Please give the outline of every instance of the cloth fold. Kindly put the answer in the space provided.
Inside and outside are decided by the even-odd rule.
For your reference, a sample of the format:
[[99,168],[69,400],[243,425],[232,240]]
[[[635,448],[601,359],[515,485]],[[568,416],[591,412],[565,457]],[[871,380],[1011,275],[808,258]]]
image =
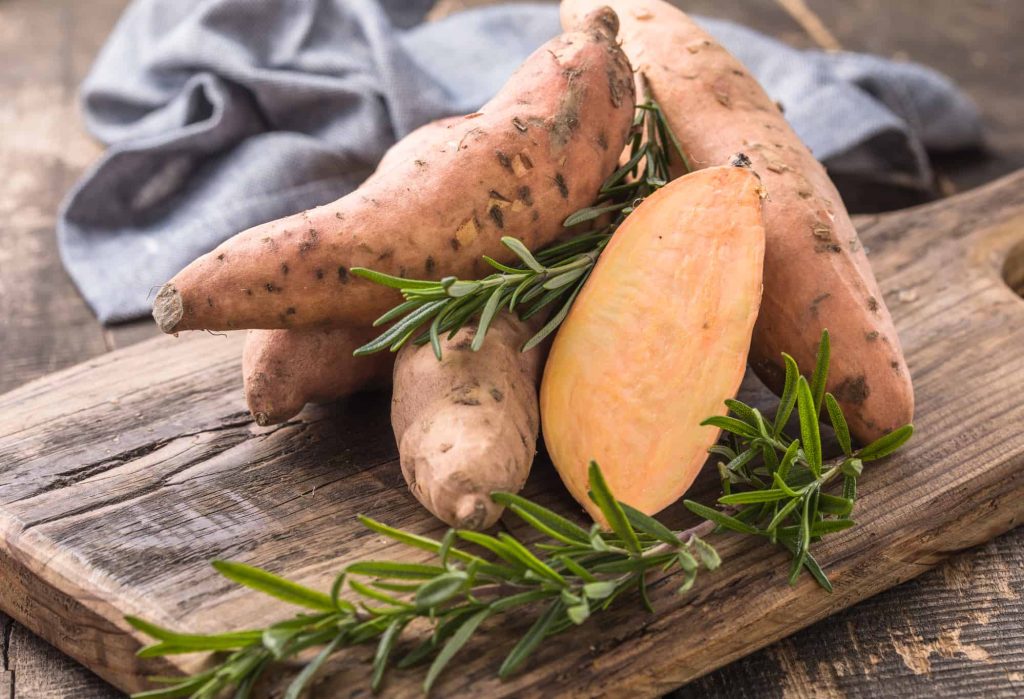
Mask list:
[[[432,0],[135,0],[123,15],[81,88],[85,124],[109,149],[68,195],[59,214],[57,237],[66,268],[101,322],[112,323],[147,315],[152,291],[194,258],[247,227],[336,199],[357,187],[392,143],[423,123],[448,115],[471,112],[489,99],[530,52],[559,31],[557,7],[548,3],[499,5],[463,12],[436,22],[422,23]],[[968,147],[980,143],[980,121],[974,105],[943,76],[922,66],[857,54],[799,51],[743,27],[709,18],[699,21],[743,61],[782,106],[796,131],[832,171],[927,189],[931,180],[926,151]]]

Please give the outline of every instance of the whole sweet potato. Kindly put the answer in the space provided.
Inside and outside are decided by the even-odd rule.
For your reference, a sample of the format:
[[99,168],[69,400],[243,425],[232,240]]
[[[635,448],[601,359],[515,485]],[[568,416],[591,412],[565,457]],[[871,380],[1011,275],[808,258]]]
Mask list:
[[616,231],[556,335],[544,372],[540,398],[545,445],[568,490],[600,522],[602,513],[589,497],[588,465],[596,459],[617,499],[651,515],[677,500],[696,477],[720,431],[700,424],[709,415],[724,414],[723,401],[734,396],[745,372],[748,350],[761,295],[765,235],[761,217],[760,184],[756,175],[742,167],[715,167],[678,178],[644,200]]
[[246,401],[251,412],[258,425],[276,424],[292,418],[308,403],[323,403],[333,401],[362,389],[385,384],[390,376],[394,355],[386,352],[358,358],[351,356],[354,350],[372,338],[376,332],[372,329],[351,330],[307,329],[303,330],[249,330],[243,354],[243,373]]
[[768,194],[763,213],[767,237],[763,299],[751,350],[751,365],[770,387],[779,390],[785,377],[780,354],[787,351],[804,367],[813,366],[817,344],[823,328],[830,329],[833,356],[828,388],[839,401],[856,437],[867,442],[911,421],[914,407],[913,389],[896,330],[845,207],[828,174],[791,129],[778,108],[744,66],[682,12],[661,0],[565,0],[562,4],[563,23],[568,26],[594,8],[609,5],[620,14],[623,48],[637,70],[643,74],[694,168],[718,165],[738,151],[748,155]]
[[519,350],[536,328],[503,312],[494,319],[481,350],[474,352],[470,347],[476,332],[475,324],[463,327],[453,338],[443,341],[442,361],[437,360],[430,346],[406,346],[399,353],[394,372],[392,423],[398,445],[402,470],[412,493],[432,513],[453,527],[475,529],[490,527],[503,511],[489,496],[494,490],[518,492],[526,481],[536,450],[539,426],[537,386],[545,352],[541,346],[524,353]]
[[367,324],[396,303],[396,294],[350,274],[350,267],[361,266],[396,275],[435,279],[445,275],[467,276],[483,271],[482,255],[509,260],[511,254],[500,242],[501,237],[512,232],[532,248],[540,247],[562,235],[564,217],[593,201],[603,180],[614,170],[633,116],[634,88],[630,65],[616,43],[617,19],[612,11],[602,8],[582,20],[578,28],[551,40],[532,54],[491,102],[440,131],[417,137],[418,144],[402,144],[403,158],[355,192],[335,202],[244,231],[189,265],[159,291],[153,313],[164,332],[195,329],[326,327]]
[[[335,401],[365,387],[386,382],[390,377],[395,355],[383,353],[364,358],[351,356],[354,350],[371,339],[376,333],[368,328],[354,329],[334,329],[254,330],[247,334],[243,356],[243,375],[246,400],[256,422],[261,425],[277,424],[293,417],[308,403],[323,403]],[[403,162],[414,148],[424,139],[429,139],[444,131],[457,117],[432,122],[420,127],[407,138],[391,147],[383,156],[374,172],[361,186],[371,183],[392,167]]]

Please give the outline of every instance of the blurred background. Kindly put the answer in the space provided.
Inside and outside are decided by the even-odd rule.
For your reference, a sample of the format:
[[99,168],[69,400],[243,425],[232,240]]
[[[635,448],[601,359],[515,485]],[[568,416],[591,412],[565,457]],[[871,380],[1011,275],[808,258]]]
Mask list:
[[[0,365],[0,393],[40,376],[157,334],[150,320],[105,327],[96,321],[62,267],[53,231],[58,208],[66,192],[104,150],[83,130],[76,91],[128,0],[0,0]],[[1020,630],[1024,614],[1024,533],[1018,530],[952,560],[919,578],[876,597],[681,689],[674,697],[821,696],[1024,696],[1024,642]],[[1024,62],[1024,1],[1011,0],[690,0],[676,3],[691,13],[732,20],[799,48],[859,51],[923,64],[945,73],[978,104],[984,123],[985,147],[933,155],[934,180],[926,190],[838,177],[837,182],[852,212],[870,215],[969,190],[1024,166],[1024,92],[1020,91]],[[121,694],[0,613],[0,699],[49,697],[104,698]],[[442,17],[489,0],[439,0],[429,17]]]

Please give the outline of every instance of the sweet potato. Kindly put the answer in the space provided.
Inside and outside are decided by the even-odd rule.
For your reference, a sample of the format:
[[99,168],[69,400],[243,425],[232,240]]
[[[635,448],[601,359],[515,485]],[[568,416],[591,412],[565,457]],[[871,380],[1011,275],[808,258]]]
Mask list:
[[767,239],[762,307],[754,333],[750,364],[771,388],[779,391],[785,378],[780,353],[791,353],[802,367],[812,367],[822,328],[830,329],[833,359],[827,388],[837,397],[849,421],[852,433],[867,442],[911,421],[914,403],[913,389],[896,330],[841,198],[825,171],[788,125],[779,109],[739,61],[679,10],[660,0],[566,0],[562,4],[563,22],[568,25],[595,7],[609,5],[620,14],[623,47],[637,71],[642,72],[694,168],[723,163],[733,152],[748,154],[768,193],[763,212]]
[[399,353],[394,372],[392,423],[398,445],[402,470],[411,491],[428,510],[454,528],[482,529],[493,525],[503,509],[491,500],[490,493],[496,490],[516,492],[523,488],[535,454],[539,427],[537,386],[545,353],[542,346],[524,353],[519,350],[536,328],[502,312],[494,319],[481,350],[474,352],[470,347],[477,328],[473,325],[462,328],[452,339],[443,341],[443,358],[439,363],[430,346],[406,346]]
[[243,372],[246,402],[258,425],[276,424],[292,418],[308,403],[330,402],[362,389],[385,384],[390,376],[394,355],[384,352],[365,357],[352,357],[353,351],[373,337],[375,332],[372,328],[357,330],[340,329],[272,330],[249,330],[243,354]]
[[164,332],[195,329],[326,327],[367,324],[396,303],[396,294],[350,274],[351,266],[364,266],[392,274],[434,279],[446,275],[468,276],[484,271],[483,254],[510,261],[510,252],[499,240],[512,231],[531,248],[541,247],[564,233],[563,218],[593,201],[603,180],[614,170],[630,126],[635,102],[631,68],[616,43],[617,19],[612,11],[601,9],[585,18],[578,29],[551,40],[531,55],[494,99],[481,109],[415,144],[402,144],[404,159],[353,193],[333,203],[247,230],[190,264],[159,291],[153,313]]
[[588,464],[596,459],[617,499],[651,515],[675,501],[691,485],[720,431],[699,424],[706,416],[724,413],[723,401],[734,395],[744,374],[749,344],[760,301],[765,240],[758,177],[743,167],[714,167],[676,179],[646,199],[618,228],[559,330],[545,368],[540,399],[545,443],[553,462],[571,494],[600,522],[600,511],[588,497]]
[[[243,376],[246,401],[254,418],[259,425],[277,424],[293,417],[308,403],[323,403],[335,401],[363,388],[388,382],[395,358],[391,353],[381,353],[365,358],[352,357],[352,352],[377,334],[371,329],[333,329],[253,330],[247,334],[243,356]],[[418,128],[406,139],[392,146],[380,160],[374,172],[361,186],[365,186],[406,160],[410,150],[423,140],[436,136],[458,119],[453,117],[434,121]]]

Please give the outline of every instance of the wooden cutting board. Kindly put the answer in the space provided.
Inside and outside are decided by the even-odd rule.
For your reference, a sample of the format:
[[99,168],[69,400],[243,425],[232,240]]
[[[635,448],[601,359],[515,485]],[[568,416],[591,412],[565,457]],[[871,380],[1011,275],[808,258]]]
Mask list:
[[[182,630],[219,631],[268,622],[295,611],[225,582],[206,563],[223,557],[255,564],[323,589],[344,564],[363,557],[420,558],[359,527],[356,512],[436,537],[444,529],[421,509],[404,487],[389,426],[387,395],[362,395],[335,406],[309,409],[297,420],[272,428],[255,427],[242,400],[239,361],[241,337],[197,335],[155,339],[44,378],[0,397],[0,609],[128,692],[143,688],[145,674],[191,672],[205,661],[197,655],[144,663],[133,656],[144,640],[122,621],[128,613]],[[521,674],[502,684],[495,676],[500,660],[531,620],[520,617],[497,624],[442,677],[436,696],[657,695],[926,570],[951,553],[983,542],[1021,522],[1024,508],[1024,298],[1024,171],[991,185],[929,206],[860,220],[860,227],[905,345],[918,396],[917,434],[905,452],[865,470],[854,515],[861,525],[831,537],[814,550],[837,588],[827,595],[805,575],[796,587],[786,585],[786,555],[757,541],[727,534],[713,540],[726,563],[682,598],[672,577],[653,584],[654,615],[646,614],[630,599],[543,647]],[[359,648],[342,655],[314,691],[315,696],[366,696],[369,653]],[[568,514],[581,515],[546,462],[540,460],[527,487],[527,495]],[[392,674],[385,695],[416,694],[422,674],[414,671]],[[718,483],[709,468],[690,496],[712,503]],[[672,527],[693,523],[679,505],[662,517]],[[770,410],[773,400],[750,381],[752,398]]]

